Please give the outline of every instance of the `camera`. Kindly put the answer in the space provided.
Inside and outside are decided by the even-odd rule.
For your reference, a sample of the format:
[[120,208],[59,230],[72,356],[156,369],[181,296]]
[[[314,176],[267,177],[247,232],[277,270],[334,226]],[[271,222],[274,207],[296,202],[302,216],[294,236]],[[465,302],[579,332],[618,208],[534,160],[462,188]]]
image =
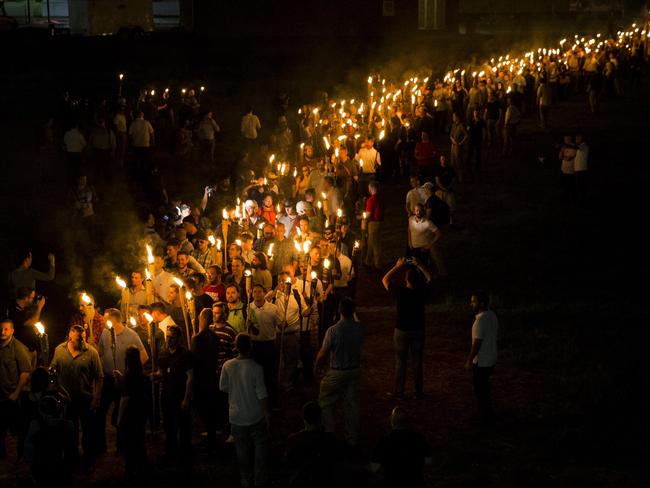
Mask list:
[[34,298],[34,303],[38,303],[39,302],[43,299],[45,298],[45,296],[40,294],[36,294]]
[[208,196],[212,197],[213,195],[216,191],[217,190],[216,186],[207,186],[206,189]]

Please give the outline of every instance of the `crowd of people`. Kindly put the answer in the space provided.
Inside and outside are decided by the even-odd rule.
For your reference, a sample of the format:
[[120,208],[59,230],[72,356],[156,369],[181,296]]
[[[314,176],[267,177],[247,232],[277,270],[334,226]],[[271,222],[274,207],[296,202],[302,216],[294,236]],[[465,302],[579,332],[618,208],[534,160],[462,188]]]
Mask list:
[[[36,280],[53,280],[56,260],[52,254],[48,273],[33,270],[31,252],[26,249],[9,280],[12,305],[3,323],[0,346],[1,432],[18,432],[18,456],[27,460],[37,484],[63,466],[68,474],[78,463],[87,473],[107,450],[107,429],[115,429],[128,476],[142,475],[147,460],[146,426],[156,432],[162,420],[166,461],[184,470],[192,466],[192,430],[199,424],[210,449],[224,441],[235,443],[242,487],[269,484],[269,421],[291,392],[320,380],[318,400],[304,405],[305,429],[287,440],[287,462],[294,468],[293,486],[326,486],[337,473],[331,467],[345,462],[335,433],[337,401],[343,400],[346,445],[359,446],[361,354],[365,328],[354,313],[358,273],[373,275],[397,298],[394,399],[404,399],[408,357],[414,364],[415,399],[427,399],[422,383],[427,285],[434,279],[445,280],[449,274],[440,250],[444,232],[455,227],[456,185],[479,178],[487,157],[512,157],[517,141],[517,127],[524,117],[536,117],[544,129],[552,120],[552,105],[563,98],[583,96],[595,113],[601,93],[614,97],[622,90],[618,77],[627,76],[636,83],[646,54],[646,32],[638,29],[611,39],[576,39],[574,47],[541,51],[452,70],[441,79],[414,77],[399,85],[371,75],[366,100],[334,100],[324,93],[321,100],[300,107],[294,122],[287,95],[277,97],[275,126],[261,141],[262,125],[251,107],[241,118],[237,165],[224,164],[215,149],[220,127],[202,101],[203,89],[164,90],[156,99],[154,90],[143,90],[134,102],[120,96],[113,107],[104,99],[88,114],[67,99],[59,119],[73,123],[61,134],[74,214],[86,242],[102,231],[96,207],[100,186],[122,170],[143,208],[141,225],[121,262],[129,280],[116,277],[116,303],[97,303],[89,282],[71,290],[79,309],[67,322],[65,340],[51,351],[41,318],[46,299],[37,293]],[[371,470],[383,467],[389,485],[423,486],[422,467],[431,454],[425,439],[409,429],[405,412],[399,408],[390,415],[394,431],[381,441],[372,458]],[[496,362],[498,322],[484,291],[474,291],[471,304],[476,315],[466,367],[472,371],[482,425],[493,423],[489,377]],[[405,197],[407,251],[385,274],[386,186],[396,177],[409,176],[410,188]],[[157,163],[156,142],[180,164],[196,166],[192,174],[213,181],[189,204],[168,195]],[[559,156],[567,193],[583,192],[588,150],[583,137],[567,138]],[[46,141],[56,145],[55,122],[48,123]],[[405,270],[403,285],[394,278]]]

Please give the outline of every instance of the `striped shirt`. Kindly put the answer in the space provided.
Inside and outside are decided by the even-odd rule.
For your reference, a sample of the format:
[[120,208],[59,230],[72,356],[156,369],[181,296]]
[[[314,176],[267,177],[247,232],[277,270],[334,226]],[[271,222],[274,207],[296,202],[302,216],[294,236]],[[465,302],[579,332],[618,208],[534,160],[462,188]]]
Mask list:
[[218,350],[217,370],[219,374],[223,366],[226,361],[235,357],[236,355],[234,348],[235,340],[237,334],[234,329],[227,324],[212,324],[210,328],[216,335],[219,341]]

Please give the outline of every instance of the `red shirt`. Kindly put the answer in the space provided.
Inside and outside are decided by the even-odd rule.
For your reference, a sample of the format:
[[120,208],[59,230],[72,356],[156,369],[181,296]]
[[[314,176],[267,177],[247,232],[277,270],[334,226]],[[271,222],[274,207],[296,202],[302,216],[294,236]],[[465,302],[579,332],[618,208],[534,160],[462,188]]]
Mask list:
[[368,198],[366,202],[366,207],[365,211],[367,212],[369,221],[383,221],[384,217],[385,207],[383,197],[380,192],[378,192]]
[[218,285],[205,285],[203,289],[204,293],[211,297],[214,302],[226,302],[226,291],[225,286],[222,282]]

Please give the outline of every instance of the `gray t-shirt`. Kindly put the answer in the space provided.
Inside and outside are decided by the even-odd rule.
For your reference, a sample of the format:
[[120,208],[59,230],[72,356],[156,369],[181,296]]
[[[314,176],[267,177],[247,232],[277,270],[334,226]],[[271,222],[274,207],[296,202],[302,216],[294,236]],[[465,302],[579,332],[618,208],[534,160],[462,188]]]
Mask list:
[[361,347],[365,330],[365,326],[360,323],[353,320],[346,319],[342,319],[327,330],[323,342],[323,347],[331,352],[331,369],[345,370],[359,368],[361,359]]
[[91,346],[87,344],[83,344],[81,353],[75,357],[71,355],[68,349],[68,343],[64,342],[55,349],[54,357],[52,361],[51,366],[57,370],[58,385],[65,389],[68,394],[74,399],[81,397],[84,398],[92,398],[93,392],[94,381],[103,377],[102,367],[98,352]]

